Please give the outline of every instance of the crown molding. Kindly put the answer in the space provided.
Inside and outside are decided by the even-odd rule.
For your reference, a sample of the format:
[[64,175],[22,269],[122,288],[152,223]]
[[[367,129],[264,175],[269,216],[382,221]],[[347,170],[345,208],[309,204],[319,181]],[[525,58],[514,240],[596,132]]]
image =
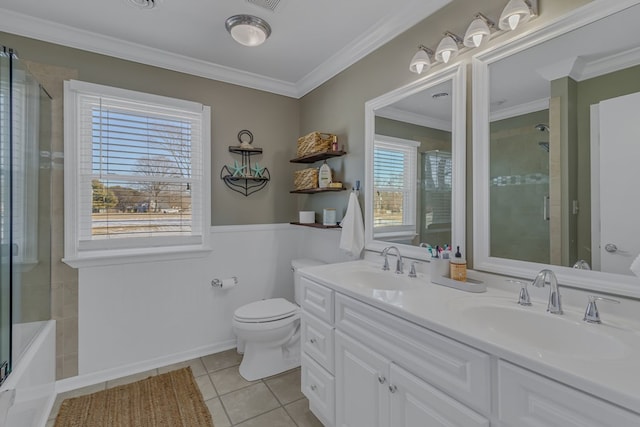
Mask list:
[[0,8],[0,30],[18,35],[113,57],[224,82],[295,98],[300,98],[396,36],[450,2],[452,0],[442,0],[431,2],[416,0],[393,16],[380,21],[372,32],[356,39],[296,83],[271,78],[257,74],[248,72],[138,44],[37,18]]
[[584,63],[581,68],[574,69],[572,73],[575,80],[577,81],[581,81],[618,71],[635,66],[640,65],[640,46],[626,51],[616,53],[612,55]]
[[549,108],[549,98],[544,98],[542,99],[536,100],[508,108],[503,109],[490,113],[490,122],[492,122],[522,115],[547,109]]
[[419,114],[392,107],[383,107],[382,109],[376,110],[375,115],[380,117],[403,122],[434,129],[451,132],[452,130],[452,125],[451,121],[437,119]]

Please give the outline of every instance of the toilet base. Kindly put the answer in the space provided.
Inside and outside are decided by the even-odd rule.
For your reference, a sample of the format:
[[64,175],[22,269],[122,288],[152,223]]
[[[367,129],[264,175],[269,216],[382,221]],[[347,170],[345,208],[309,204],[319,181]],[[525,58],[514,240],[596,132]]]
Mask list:
[[275,347],[267,348],[260,344],[246,342],[245,345],[243,358],[239,368],[240,375],[247,381],[252,381],[275,375],[300,366],[300,349],[299,342],[295,345],[288,347],[279,346]]

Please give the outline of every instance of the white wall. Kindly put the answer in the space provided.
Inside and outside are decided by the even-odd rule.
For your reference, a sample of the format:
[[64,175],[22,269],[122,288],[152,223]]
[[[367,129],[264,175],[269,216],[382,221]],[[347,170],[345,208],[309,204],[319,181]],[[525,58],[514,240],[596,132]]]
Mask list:
[[[212,227],[211,232],[213,251],[203,258],[156,263],[144,263],[102,267],[82,268],[79,272],[79,375],[98,381],[230,348],[235,344],[231,323],[234,310],[241,305],[264,298],[281,297],[293,300],[293,277],[289,266],[293,258],[316,258],[330,263],[349,259],[338,250],[340,232],[336,230],[319,230],[285,224]],[[239,283],[235,288],[224,291],[213,289],[210,284],[213,277],[222,279],[237,275]]]

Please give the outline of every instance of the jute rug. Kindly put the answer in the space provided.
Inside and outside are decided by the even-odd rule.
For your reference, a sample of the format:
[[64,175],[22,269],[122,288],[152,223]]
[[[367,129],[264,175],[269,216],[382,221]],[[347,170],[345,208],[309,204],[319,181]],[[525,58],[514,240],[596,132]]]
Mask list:
[[213,427],[212,419],[189,367],[148,378],[134,383],[105,390],[88,395],[64,400],[55,423],[56,427]]

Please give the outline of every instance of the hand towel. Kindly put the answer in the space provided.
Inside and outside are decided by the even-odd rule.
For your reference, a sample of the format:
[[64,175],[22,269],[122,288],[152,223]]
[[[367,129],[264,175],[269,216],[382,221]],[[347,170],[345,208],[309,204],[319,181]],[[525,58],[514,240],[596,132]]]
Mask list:
[[638,277],[640,277],[640,254],[632,263],[630,268],[633,273]]
[[364,227],[362,215],[356,192],[352,191],[349,198],[347,210],[343,219],[340,224],[342,228],[339,247],[351,255],[359,257],[364,247]]

